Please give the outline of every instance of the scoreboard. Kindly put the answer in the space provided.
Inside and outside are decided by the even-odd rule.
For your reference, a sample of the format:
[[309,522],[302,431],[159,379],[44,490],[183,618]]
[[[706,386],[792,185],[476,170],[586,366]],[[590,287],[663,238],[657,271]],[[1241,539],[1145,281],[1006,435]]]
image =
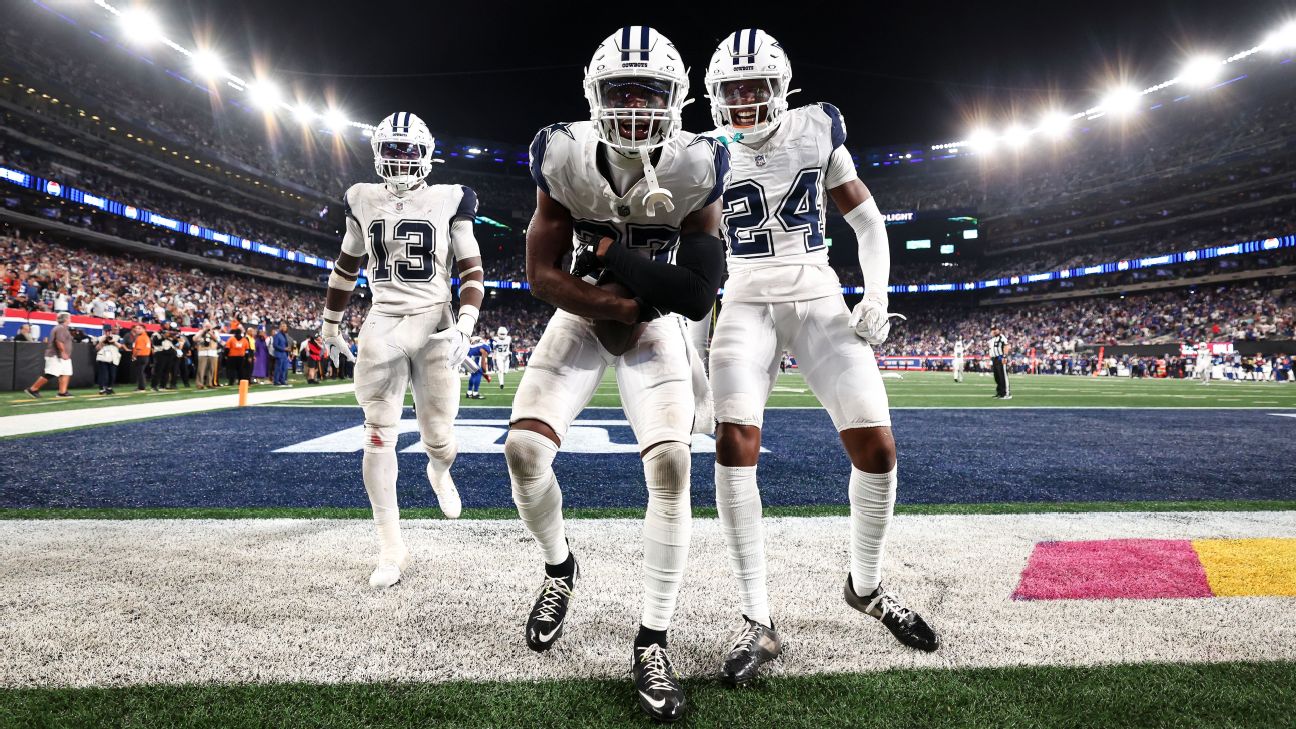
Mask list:
[[884,211],[893,264],[925,262],[957,264],[960,260],[979,257],[981,248],[980,243],[979,222],[975,215],[956,211],[898,211]]

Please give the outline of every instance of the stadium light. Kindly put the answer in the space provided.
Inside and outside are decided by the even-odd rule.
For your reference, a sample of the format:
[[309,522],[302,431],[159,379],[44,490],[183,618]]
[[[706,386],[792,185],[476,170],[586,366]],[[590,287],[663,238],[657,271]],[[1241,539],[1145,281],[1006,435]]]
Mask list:
[[974,130],[968,137],[966,142],[976,151],[980,153],[990,152],[995,147],[996,139],[995,135],[987,129],[982,128]]
[[139,45],[150,45],[162,39],[163,33],[160,23],[156,15],[144,8],[131,8],[120,13],[119,20],[123,33],[129,42]]
[[1053,111],[1046,114],[1041,121],[1039,129],[1053,139],[1058,139],[1065,135],[1070,125],[1071,118],[1060,112]]
[[1020,125],[1015,124],[1006,129],[1003,135],[1004,141],[1011,147],[1015,149],[1019,149],[1025,146],[1029,138],[1029,131]]
[[342,111],[335,109],[329,109],[322,115],[327,128],[334,132],[338,132],[345,128],[349,123],[347,117]]
[[1218,76],[1223,64],[1222,60],[1216,57],[1200,56],[1188,61],[1179,75],[1176,79],[1192,87],[1203,87],[1213,82]]
[[1266,37],[1262,45],[1263,49],[1271,51],[1281,51],[1296,48],[1296,21],[1290,21]]
[[307,125],[311,123],[319,116],[303,102],[291,108],[295,119],[302,125]]
[[250,99],[254,105],[263,110],[269,111],[279,104],[280,98],[280,93],[278,89],[273,83],[266,80],[258,80],[247,87]]
[[1108,113],[1122,116],[1134,112],[1137,108],[1141,94],[1137,91],[1127,87],[1112,90],[1101,102],[1100,109]]
[[203,49],[194,52],[191,57],[193,69],[199,76],[207,80],[219,80],[229,75],[221,59],[212,51]]

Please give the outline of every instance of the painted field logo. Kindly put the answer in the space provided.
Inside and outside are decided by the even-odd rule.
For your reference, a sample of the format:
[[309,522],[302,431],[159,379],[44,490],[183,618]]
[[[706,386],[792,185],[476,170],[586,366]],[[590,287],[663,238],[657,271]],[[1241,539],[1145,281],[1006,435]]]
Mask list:
[[[562,446],[562,453],[639,454],[640,448],[634,439],[628,420],[577,420],[570,427]],[[459,453],[503,454],[508,427],[508,419],[461,419],[455,421],[455,432]],[[276,450],[275,453],[350,453],[362,450],[364,433],[362,424]],[[715,443],[713,437],[694,434],[691,445],[693,453],[715,453]],[[417,421],[407,418],[399,421],[399,434],[417,433]],[[406,453],[422,452],[422,446],[415,440],[400,451]],[[768,449],[762,448],[762,452],[769,453]],[[618,438],[613,440],[614,431]]]

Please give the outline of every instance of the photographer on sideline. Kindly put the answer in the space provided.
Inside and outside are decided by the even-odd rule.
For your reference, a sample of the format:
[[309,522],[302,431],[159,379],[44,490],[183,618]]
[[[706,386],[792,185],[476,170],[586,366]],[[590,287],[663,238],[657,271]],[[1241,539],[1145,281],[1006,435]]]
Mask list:
[[111,324],[104,324],[104,334],[97,339],[95,344],[96,356],[96,383],[99,388],[99,395],[110,395],[115,394],[113,389],[117,378],[118,367],[122,356],[121,351],[122,341],[115,333]]
[[152,341],[142,325],[136,324],[132,330],[133,341],[132,346],[132,359],[131,364],[132,378],[137,384],[137,393],[146,391],[146,379],[145,374],[152,352]]
[[197,379],[197,389],[213,388],[217,387],[217,364],[219,357],[220,343],[211,323],[207,322],[203,326],[201,330],[194,338],[194,344],[196,351]]

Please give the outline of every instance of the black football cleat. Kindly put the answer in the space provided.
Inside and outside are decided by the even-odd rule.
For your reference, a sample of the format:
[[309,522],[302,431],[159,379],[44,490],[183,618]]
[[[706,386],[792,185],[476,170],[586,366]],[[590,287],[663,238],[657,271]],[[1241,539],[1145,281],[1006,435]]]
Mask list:
[[743,615],[744,626],[739,630],[721,668],[721,681],[732,687],[740,687],[746,685],[755,679],[761,666],[781,655],[782,650],[781,639],[775,630]]
[[867,596],[858,596],[854,590],[851,577],[848,575],[844,593],[846,603],[853,608],[880,621],[902,644],[928,653],[939,649],[940,639],[936,632],[929,627],[920,615],[901,604],[897,595],[886,591],[880,586]]
[[526,639],[528,647],[537,652],[547,651],[562,634],[566,615],[573,595],[575,583],[579,576],[579,567],[576,563],[573,574],[569,577],[553,577],[546,574],[544,581],[526,623]]
[[639,705],[642,710],[654,721],[667,723],[676,721],[683,717],[688,705],[681,683],[668,658],[665,648],[654,642],[644,647],[635,647],[632,673]]

